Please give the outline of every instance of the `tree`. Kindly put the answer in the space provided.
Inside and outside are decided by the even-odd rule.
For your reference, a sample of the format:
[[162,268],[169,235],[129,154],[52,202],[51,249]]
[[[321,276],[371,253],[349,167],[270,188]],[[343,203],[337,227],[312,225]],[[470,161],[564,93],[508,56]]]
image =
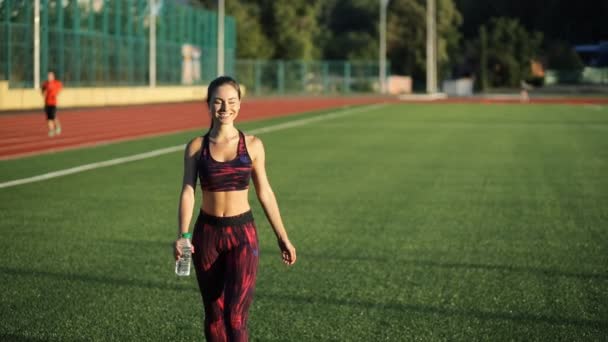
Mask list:
[[321,51],[319,46],[315,44],[320,32],[318,21],[318,16],[320,8],[320,2],[316,0],[291,0],[289,1],[271,1],[266,3],[268,21],[264,21],[266,29],[275,45],[274,57],[278,59],[292,59],[311,60],[321,58]]
[[450,76],[450,70],[455,63],[462,36],[460,30],[463,20],[461,13],[458,10],[453,0],[438,0],[437,23],[438,49],[438,53],[439,75],[440,79]]
[[546,60],[546,64],[553,68],[551,69],[573,71],[583,69],[584,65],[580,57],[568,43],[561,41],[553,41],[547,45],[544,55]]
[[325,36],[323,49],[325,58],[332,59],[346,59],[350,60],[365,59],[377,60],[378,56],[378,0],[334,0],[325,2],[322,11],[321,24],[328,33]]
[[489,72],[488,77],[490,85],[494,87],[507,86],[516,87],[522,79],[527,78],[531,60],[540,58],[541,52],[541,46],[543,39],[542,33],[538,32],[529,32],[523,28],[517,19],[501,17],[490,19],[487,31],[487,65],[481,67],[487,67]]
[[[379,0],[227,0],[227,14],[235,16],[237,23],[237,32],[238,38],[237,57],[259,58],[298,59],[308,60],[317,59],[377,60],[379,41]],[[407,74],[423,80],[426,67],[426,0],[391,0],[389,4],[387,31],[387,52],[393,73]],[[459,27],[463,19],[454,4],[454,0],[437,0],[437,14],[438,60],[440,67],[440,74],[446,74],[453,62],[451,56],[457,49],[460,38]],[[196,0],[212,10],[217,0]]]
[[[417,79],[423,79],[426,68],[426,0],[394,0],[389,3],[389,8],[387,36],[388,54],[395,73],[410,75]],[[462,21],[462,17],[456,8],[452,0],[437,0],[437,59],[439,64],[440,78],[447,76],[448,71],[452,62],[450,55],[458,47],[460,36],[458,29]]]
[[[262,9],[258,1],[236,0],[230,0],[225,2],[226,10],[226,14],[234,17],[236,22],[237,36],[237,58],[266,59],[270,58],[274,55],[275,47],[265,33],[261,20],[262,16]],[[217,10],[217,0],[196,0],[195,3],[203,6],[208,9],[213,10]]]
[[260,21],[261,13],[260,7],[253,3],[240,3],[234,0],[230,0],[227,5],[227,14],[235,17],[237,29],[237,58],[266,59],[270,58],[274,55],[275,47],[264,32]]
[[505,17],[518,18],[521,25],[529,31],[538,31],[543,32],[548,47],[555,41],[564,41],[570,45],[590,43],[594,43],[608,39],[608,27],[605,23],[608,12],[608,0],[586,0],[582,1],[564,0],[494,0],[490,1],[468,0],[455,0],[456,5],[466,19],[462,28],[465,39],[476,39],[479,26],[488,24],[490,18],[501,16]]
[[[322,51],[318,42],[321,32],[318,20],[321,4],[321,0],[295,0],[285,1],[263,0],[226,0],[226,14],[235,17],[237,24],[237,58],[286,59],[297,59],[308,60],[317,59],[322,56]],[[217,0],[192,0],[214,11],[217,7]]]
[[387,52],[392,65],[392,71],[398,74],[401,74],[424,78],[424,70],[426,70],[426,8],[423,1],[413,0],[394,0],[389,3],[389,8],[387,22]]

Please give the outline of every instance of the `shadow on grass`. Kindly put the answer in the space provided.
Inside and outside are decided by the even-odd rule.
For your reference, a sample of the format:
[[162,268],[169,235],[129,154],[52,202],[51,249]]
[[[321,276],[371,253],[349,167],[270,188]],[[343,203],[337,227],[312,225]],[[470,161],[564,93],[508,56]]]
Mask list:
[[147,289],[155,289],[175,291],[194,290],[198,292],[195,277],[191,277],[182,280],[172,278],[165,282],[151,281],[139,278],[133,279],[123,279],[104,276],[100,276],[81,274],[51,272],[47,271],[16,269],[0,266],[0,274],[12,276],[39,277],[48,278],[66,281],[73,281],[89,283],[93,283],[123,287],[133,287]]
[[503,265],[472,263],[442,262],[427,260],[404,259],[379,257],[375,256],[345,256],[325,254],[324,255],[314,254],[298,253],[298,256],[303,259],[307,258],[325,260],[357,261],[366,262],[376,262],[394,264],[406,264],[415,266],[430,267],[453,269],[472,269],[520,273],[527,273],[539,276],[560,277],[564,277],[573,278],[581,280],[608,280],[608,274],[571,272],[547,268],[533,267],[510,265]]
[[608,331],[608,321],[576,319],[555,317],[550,316],[526,313],[497,312],[489,311],[466,309],[450,308],[435,306],[415,304],[397,303],[381,303],[355,299],[349,300],[334,298],[324,298],[300,295],[285,295],[277,293],[256,293],[256,298],[262,300],[277,302],[278,306],[283,305],[287,302],[298,304],[348,306],[369,309],[397,311],[405,316],[409,313],[416,313],[428,315],[438,315],[448,317],[454,317],[468,319],[476,319],[484,321],[508,321],[516,323],[529,324],[547,324],[560,326],[565,325],[583,328],[592,328],[603,331]]
[[[318,254],[301,252],[297,255],[303,259],[330,260],[353,261],[406,264],[415,266],[432,267],[452,269],[471,269],[520,273],[526,273],[540,276],[573,278],[581,280],[608,280],[608,274],[596,273],[571,272],[548,268],[511,265],[505,265],[474,263],[442,262],[428,260],[404,259],[383,257],[379,256]],[[138,248],[164,248],[170,252],[172,247],[172,242],[147,241],[143,240],[103,240],[107,243],[119,245],[138,246]]]
[[21,335],[14,333],[6,333],[0,332],[0,341],[23,342],[33,342],[50,341],[46,338],[42,338],[30,337]]
[[[505,265],[474,263],[442,262],[428,260],[403,259],[373,256],[317,254],[300,252],[298,254],[301,258],[323,260],[359,261],[366,262],[393,263],[406,264],[416,266],[452,269],[471,269],[532,274],[538,276],[574,278],[580,280],[608,280],[608,274],[596,273],[571,272],[548,268],[511,265]],[[138,245],[138,248],[164,248],[170,252],[172,247],[171,243],[167,242],[151,241],[117,240],[105,240],[104,242],[112,244],[134,246]]]
[[[436,306],[401,303],[384,303],[362,300],[355,298],[351,300],[336,298],[325,298],[321,296],[287,295],[277,293],[259,292],[254,296],[261,300],[276,302],[280,305],[289,302],[297,304],[330,305],[358,307],[366,309],[387,310],[396,311],[404,315],[408,313],[416,313],[467,318],[489,321],[508,321],[525,324],[534,323],[540,323],[554,325],[566,325],[598,329],[604,331],[608,331],[608,321],[576,319],[555,317],[526,313],[498,312],[478,310],[451,308]],[[0,266],[0,274],[12,276],[39,277],[69,281],[76,281],[90,283],[97,283],[106,285],[121,286],[149,289],[157,289],[173,291],[182,291],[187,290],[198,291],[193,281],[180,283],[170,282],[163,283],[136,279],[122,279],[88,275],[56,273],[45,271],[19,270]],[[37,341],[25,339],[22,341]]]

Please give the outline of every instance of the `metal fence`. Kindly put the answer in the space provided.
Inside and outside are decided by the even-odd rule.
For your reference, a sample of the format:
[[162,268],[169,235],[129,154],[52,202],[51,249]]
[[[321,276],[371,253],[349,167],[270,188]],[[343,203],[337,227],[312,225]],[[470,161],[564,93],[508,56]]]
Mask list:
[[[340,61],[262,60],[255,60],[237,59],[234,74],[240,83],[248,87],[249,91],[256,95],[306,93],[341,93],[345,94],[353,92],[379,92],[379,63],[366,61]],[[390,70],[389,64],[386,70]]]
[[[40,0],[39,69],[43,79],[48,70],[53,70],[63,82],[71,87],[104,86],[137,86],[150,84],[150,25],[155,22],[155,84],[166,85],[207,83],[217,75],[217,13],[179,4],[172,0]],[[8,80],[10,88],[33,87],[37,62],[35,56],[35,0],[0,0],[0,79]],[[235,66],[236,25],[234,18],[226,16],[225,21],[225,73],[233,73]]]
[[[217,76],[217,13],[180,4],[173,0],[39,0],[39,35],[35,34],[36,9],[34,0],[0,0],[0,80],[8,80],[11,88],[30,88],[35,86],[37,68],[43,80],[50,69],[69,87],[118,86],[144,86],[152,83],[160,85],[206,84]],[[342,93],[379,91],[378,77],[380,64],[376,61],[295,61],[273,60],[236,60],[236,23],[232,17],[225,17],[225,73],[234,76],[254,94],[331,93]],[[36,37],[39,37],[39,54],[36,54]],[[150,26],[154,27],[155,39],[151,39]],[[150,42],[156,54],[151,59]],[[153,73],[150,67],[150,60],[155,60]]]
[[601,85],[608,86],[608,67],[600,68],[590,67],[586,67],[579,70],[547,70],[545,81],[547,85],[561,84],[578,85],[580,84],[585,85]]

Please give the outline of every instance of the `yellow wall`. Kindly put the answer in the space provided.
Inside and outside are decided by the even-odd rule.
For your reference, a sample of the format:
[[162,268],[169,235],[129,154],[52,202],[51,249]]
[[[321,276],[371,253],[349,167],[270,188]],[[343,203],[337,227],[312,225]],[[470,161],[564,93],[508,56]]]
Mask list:
[[[206,86],[176,86],[172,87],[158,87],[154,88],[144,87],[124,87],[90,88],[64,88],[61,92],[58,99],[58,106],[62,108],[73,107],[103,106],[110,105],[123,105],[153,103],[192,101],[203,101],[206,96]],[[8,88],[8,82],[4,81],[0,81],[0,110],[12,110],[35,109],[42,108],[44,104],[40,90],[28,89],[12,89]]]

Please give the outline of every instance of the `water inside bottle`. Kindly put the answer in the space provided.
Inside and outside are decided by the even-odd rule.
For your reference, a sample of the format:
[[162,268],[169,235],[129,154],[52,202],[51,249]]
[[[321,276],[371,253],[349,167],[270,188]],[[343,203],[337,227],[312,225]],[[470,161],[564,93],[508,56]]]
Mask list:
[[191,251],[190,247],[188,247],[184,246],[183,248],[182,246],[182,255],[176,262],[175,273],[179,276],[189,276],[190,274],[191,256]]

